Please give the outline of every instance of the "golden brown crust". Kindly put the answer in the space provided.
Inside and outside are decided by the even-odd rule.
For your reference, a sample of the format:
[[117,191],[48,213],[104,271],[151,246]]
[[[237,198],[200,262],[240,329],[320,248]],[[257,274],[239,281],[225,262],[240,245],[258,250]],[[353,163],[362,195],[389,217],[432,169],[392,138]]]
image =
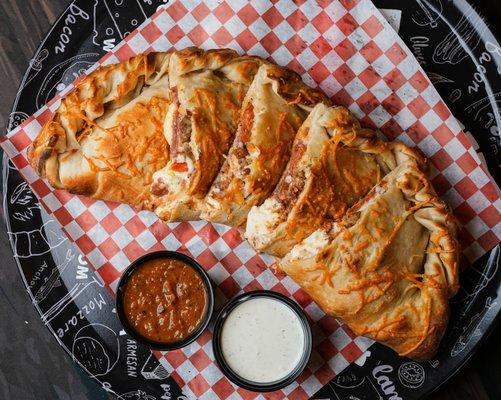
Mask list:
[[258,68],[264,61],[254,57],[240,57],[232,50],[216,50],[204,52],[198,49],[189,49],[172,54],[169,69],[170,85],[174,95],[166,120],[167,135],[171,148],[171,160],[167,166],[155,175],[154,193],[158,196],[156,213],[164,220],[175,220],[198,219],[202,205],[202,201],[219,171],[233,139],[237,128],[242,100]]
[[201,217],[213,222],[225,223],[237,227],[244,224],[248,213],[252,206],[261,204],[271,192],[280,178],[290,156],[290,151],[296,132],[306,117],[310,107],[320,102],[329,102],[323,94],[306,86],[297,74],[286,68],[266,64],[261,66],[243,102],[240,122],[235,139],[222,168],[205,199],[205,209]]
[[390,173],[361,200],[350,209],[331,231],[316,231],[293,249],[280,263],[281,268],[308,292],[319,305],[329,314],[344,320],[356,334],[370,337],[391,347],[400,354],[416,359],[427,359],[433,355],[444,333],[448,316],[448,299],[454,295],[458,288],[459,247],[455,237],[456,227],[453,216],[444,204],[438,199],[425,175],[418,169],[416,162],[410,161],[400,165]]
[[[386,143],[376,138],[374,132],[361,128],[359,122],[344,107],[328,107],[329,102],[321,93],[306,86],[296,73],[254,57],[241,57],[233,50],[208,50],[190,48],[169,54],[157,53],[135,57],[123,63],[100,68],[78,83],[53,116],[44,126],[28,152],[29,161],[35,170],[55,187],[99,199],[123,202],[154,210],[165,220],[199,219],[200,215],[209,220],[241,227],[250,209],[271,211],[271,228],[263,215],[250,216],[246,235],[256,248],[282,256],[298,243],[282,261],[282,268],[306,290],[327,313],[345,320],[355,333],[371,337],[414,359],[428,359],[437,349],[448,320],[448,299],[457,291],[459,250],[454,219],[446,207],[435,195],[426,176],[428,164],[418,151],[399,143]],[[254,233],[248,228],[251,222],[255,225]]]
[[168,162],[168,145],[164,137],[162,124],[170,99],[165,65],[170,55],[159,53],[135,57],[123,63],[101,67],[76,84],[75,89],[63,99],[59,108],[43,128],[28,151],[28,159],[39,175],[48,179],[52,186],[75,193],[105,200],[125,202],[150,209],[149,190],[153,173]]
[[252,208],[248,216],[245,236],[256,250],[266,252],[277,257],[283,257],[296,244],[324,224],[330,224],[344,215],[348,208],[365,195],[384,176],[403,162],[413,158],[426,170],[426,162],[417,152],[400,143],[389,143],[378,139],[373,131],[362,128],[353,115],[345,107],[329,107],[318,103],[299,130],[295,138],[290,160],[276,188],[261,206]]

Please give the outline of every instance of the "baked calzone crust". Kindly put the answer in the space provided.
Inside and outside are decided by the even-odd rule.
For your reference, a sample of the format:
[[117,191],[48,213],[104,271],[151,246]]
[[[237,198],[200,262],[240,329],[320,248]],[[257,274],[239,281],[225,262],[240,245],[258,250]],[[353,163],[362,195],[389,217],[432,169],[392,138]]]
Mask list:
[[419,360],[430,358],[435,352],[446,328],[448,317],[448,299],[455,294],[458,288],[458,268],[459,248],[455,237],[456,227],[453,216],[435,194],[427,178],[418,168],[414,161],[399,165],[376,185],[365,198],[353,206],[331,230],[318,230],[292,249],[280,263],[280,267],[309,293],[325,312],[346,322],[356,334],[370,337],[391,347],[401,355]]
[[53,187],[99,199],[129,203],[144,208],[153,208],[150,198],[150,188],[153,173],[166,165],[169,159],[169,149],[163,133],[163,124],[170,100],[167,70],[170,55],[161,53],[154,53],[147,56],[137,56],[123,63],[101,67],[82,80],[70,94],[63,99],[59,108],[43,128],[28,151],[30,163],[40,176],[46,177]]
[[248,91],[243,104],[236,138],[220,171],[205,200],[205,209],[201,217],[214,222],[223,223],[237,227],[245,223],[248,212],[253,205],[259,205],[271,192],[280,178],[289,158],[292,143],[298,129],[306,117],[308,112],[316,103],[327,100],[321,93],[306,86],[298,75],[289,69],[265,63],[261,67]]
[[427,164],[418,152],[400,143],[389,143],[379,140],[371,130],[363,129],[351,113],[343,107],[333,107],[323,94],[307,86],[295,72],[256,57],[239,56],[234,50],[205,50],[190,48],[180,51],[137,56],[123,63],[99,68],[77,84],[43,128],[28,151],[28,158],[35,170],[55,187],[99,199],[122,202],[153,210],[165,221],[204,219],[246,229],[246,236],[255,248],[282,258],[280,267],[308,292],[327,313],[345,320],[356,334],[369,336],[412,358],[425,359],[433,356],[447,324],[448,300],[458,288],[458,248],[454,218],[433,191],[426,176]]
[[400,143],[390,143],[379,140],[373,131],[361,128],[358,121],[345,107],[329,107],[323,104],[317,104],[297,133],[290,158],[286,169],[273,193],[258,207],[253,207],[248,215],[245,236],[256,250],[265,252],[281,258],[295,245],[322,225],[336,220],[343,216],[348,209],[368,192],[382,177],[402,163],[410,159],[417,160],[424,169],[425,161],[417,152]]
[[203,200],[222,165],[226,154],[233,140],[239,121],[242,102],[252,80],[263,60],[253,57],[240,57],[233,50],[213,50],[205,51],[195,48],[172,53],[169,69],[170,85],[173,100],[169,108],[165,124],[165,134],[170,146],[170,161],[166,167],[154,175],[153,193],[159,198],[156,213],[164,220],[178,220],[199,219]]

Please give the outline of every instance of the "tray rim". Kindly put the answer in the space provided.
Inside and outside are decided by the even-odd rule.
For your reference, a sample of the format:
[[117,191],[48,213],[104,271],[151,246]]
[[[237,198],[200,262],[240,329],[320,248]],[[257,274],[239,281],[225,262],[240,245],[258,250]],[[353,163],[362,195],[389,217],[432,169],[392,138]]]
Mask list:
[[[423,399],[436,391],[444,385],[460,371],[471,359],[490,336],[501,320],[501,307],[499,307],[496,313],[487,327],[483,332],[481,336],[464,356],[458,360],[455,366],[449,370],[449,374],[437,384],[420,394],[418,399]],[[480,19],[486,27],[484,34],[489,33],[492,38],[499,44],[501,43],[501,37],[498,37],[489,24],[485,23],[488,17],[479,13],[476,7],[470,4],[469,0],[453,0],[451,4],[463,15],[467,13],[466,9],[481,17]],[[66,15],[74,3],[80,0],[71,0],[54,21],[33,53],[30,59],[32,59],[40,52],[54,30],[59,23]],[[102,387],[102,383],[97,376],[92,375],[76,358],[72,357],[71,352],[59,339],[56,333],[49,323],[44,324],[60,345],[67,354],[87,375],[87,377],[96,381]],[[1,149],[2,154],[1,174],[1,193],[5,192],[9,171],[9,159]],[[32,69],[28,66],[23,75],[10,111],[11,114],[15,112],[22,92],[23,87]],[[12,257],[15,261],[18,272],[23,282],[24,286],[28,289],[28,284],[19,260],[12,252]],[[30,290],[27,290],[28,294],[32,303],[40,317],[42,317],[42,312],[38,304],[34,301],[34,297]],[[3,220],[7,233],[10,232],[10,222],[8,213],[4,212]],[[496,252],[501,253],[501,244],[501,242],[488,252],[490,255]],[[497,116],[496,120],[501,127],[501,107],[497,107]],[[8,235],[11,252],[14,250],[14,243],[11,235]],[[4,196],[2,207],[3,211],[9,211],[9,209]],[[106,391],[113,394],[118,398],[121,396],[112,390],[107,388]],[[493,178],[494,182],[499,183],[491,174],[487,165],[488,172]],[[501,284],[497,292],[501,292]],[[48,253],[52,257],[52,250]],[[4,135],[11,131],[7,130]],[[497,256],[501,258],[501,254]]]

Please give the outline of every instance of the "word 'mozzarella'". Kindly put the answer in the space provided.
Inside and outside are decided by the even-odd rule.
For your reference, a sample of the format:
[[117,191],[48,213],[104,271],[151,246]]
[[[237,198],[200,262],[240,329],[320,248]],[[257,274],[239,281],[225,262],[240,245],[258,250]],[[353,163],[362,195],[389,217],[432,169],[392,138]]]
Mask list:
[[102,294],[98,295],[87,302],[87,304],[82,305],[75,315],[68,319],[63,326],[57,330],[57,334],[60,339],[73,327],[77,327],[79,321],[84,320],[86,315],[88,315],[94,310],[102,310],[103,306],[107,304]]

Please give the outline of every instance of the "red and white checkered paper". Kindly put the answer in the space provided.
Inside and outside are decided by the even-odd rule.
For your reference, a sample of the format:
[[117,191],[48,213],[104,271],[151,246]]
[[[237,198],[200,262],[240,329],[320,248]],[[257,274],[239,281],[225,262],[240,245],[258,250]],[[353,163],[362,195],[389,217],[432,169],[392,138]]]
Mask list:
[[[167,51],[195,45],[206,49],[228,47],[243,53],[258,55],[290,67],[299,73],[308,84],[319,87],[339,104],[346,106],[369,127],[378,128],[390,139],[397,139],[420,148],[434,163],[433,182],[436,190],[453,209],[463,226],[462,239],[465,254],[472,262],[500,242],[501,233],[499,189],[484,168],[466,136],[411,53],[370,0],[279,1],[269,2],[175,0],[164,6],[94,66],[124,61],[135,54],[152,51]],[[52,112],[58,107],[60,99],[71,90],[70,86],[6,137],[1,145],[49,212],[59,221],[68,237],[75,242],[113,292],[123,270],[136,258],[146,252],[162,249],[181,250],[193,256],[205,267],[217,286],[218,304],[243,290],[272,289],[291,296],[303,306],[311,320],[315,342],[311,362],[299,379],[287,388],[267,395],[260,395],[237,388],[226,379],[214,363],[209,331],[187,348],[167,353],[155,353],[187,395],[198,399],[213,398],[308,398],[366,350],[372,342],[362,337],[356,337],[344,326],[326,316],[290,278],[274,274],[270,269],[272,259],[257,254],[240,236],[236,230],[202,221],[164,224],[150,212],[138,212],[128,205],[103,202],[54,190],[34,173],[26,160],[26,150]]]

